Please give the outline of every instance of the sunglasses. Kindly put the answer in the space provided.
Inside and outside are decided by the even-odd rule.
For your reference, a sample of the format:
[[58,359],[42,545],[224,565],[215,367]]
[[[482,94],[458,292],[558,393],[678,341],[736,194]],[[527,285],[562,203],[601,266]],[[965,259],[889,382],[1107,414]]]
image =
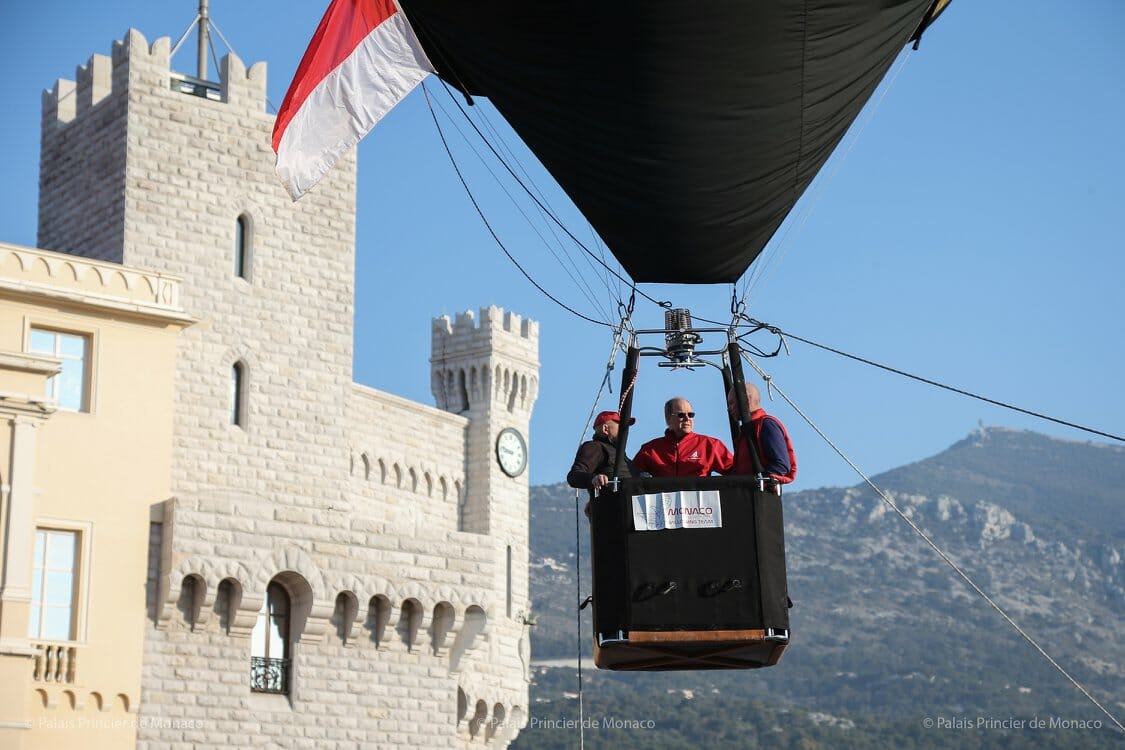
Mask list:
[[693,419],[697,414],[693,411],[691,412],[676,412],[672,415],[680,419]]

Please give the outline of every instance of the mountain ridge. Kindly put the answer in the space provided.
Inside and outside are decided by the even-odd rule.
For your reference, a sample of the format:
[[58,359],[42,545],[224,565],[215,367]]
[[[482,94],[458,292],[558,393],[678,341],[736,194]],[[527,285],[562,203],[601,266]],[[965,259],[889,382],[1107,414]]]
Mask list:
[[[944,493],[966,500],[982,498],[1019,512],[1029,521],[1051,521],[1087,526],[1084,530],[1100,535],[1105,532],[1118,541],[1125,540],[1125,513],[1121,512],[1120,486],[1125,479],[1125,447],[1089,441],[1073,441],[1054,438],[1030,431],[988,426],[974,431],[939,454],[882,473],[872,478],[876,486],[919,495],[941,485]],[[1081,502],[1064,502],[1079,498]]]

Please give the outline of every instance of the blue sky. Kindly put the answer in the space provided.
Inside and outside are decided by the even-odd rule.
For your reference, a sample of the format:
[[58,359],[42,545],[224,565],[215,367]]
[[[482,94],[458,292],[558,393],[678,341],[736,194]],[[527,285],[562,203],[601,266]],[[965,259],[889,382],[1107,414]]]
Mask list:
[[[773,243],[748,298],[750,315],[813,340],[1002,401],[1117,434],[1125,434],[1121,300],[1125,270],[1125,147],[1123,143],[1125,5],[1116,0],[989,2],[955,1],[915,52],[907,53]],[[460,187],[418,90],[361,143],[358,199],[356,381],[429,404],[429,319],[494,304],[540,321],[542,375],[531,435],[533,483],[559,482],[568,468],[601,380],[611,342],[605,329],[576,319],[537,292],[498,250]],[[908,381],[791,341],[791,356],[759,361],[790,398],[866,472],[875,473],[940,452],[984,422],[1078,440],[1098,438]],[[194,17],[196,2],[5,3],[0,48],[5,84],[3,181],[0,185],[0,241],[35,245],[40,93],[136,26],[150,42],[161,36],[179,37]],[[316,2],[211,0],[211,15],[244,62],[268,61],[270,100],[278,105],[325,5]],[[530,226],[476,159],[480,144],[467,145],[448,122],[445,127],[476,195],[505,243],[540,283],[569,304],[600,317],[594,302],[615,313],[614,292],[595,282],[592,302],[552,256],[537,232],[551,236],[540,219]],[[635,441],[661,431],[660,403],[679,393],[694,400],[700,430],[724,437],[723,398],[716,374],[667,371],[648,366],[637,386]],[[855,483],[855,475],[782,400],[766,403],[789,427],[801,460],[797,489]],[[729,319],[729,286],[645,285],[643,291],[716,321]],[[592,234],[487,105],[480,107],[571,229],[584,238]],[[660,328],[662,312],[639,300],[633,322],[637,328]],[[174,59],[177,70],[194,72],[192,41]],[[615,408],[617,382],[596,407]],[[432,79],[433,99],[449,109],[450,101]],[[581,264],[576,276],[593,277],[596,271]]]

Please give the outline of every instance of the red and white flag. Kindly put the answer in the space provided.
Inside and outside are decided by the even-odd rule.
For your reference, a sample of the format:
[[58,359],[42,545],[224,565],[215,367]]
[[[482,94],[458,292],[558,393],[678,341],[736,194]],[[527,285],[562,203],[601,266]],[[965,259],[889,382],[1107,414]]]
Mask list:
[[394,0],[333,0],[313,37],[287,93],[275,121],[272,146],[277,156],[276,171],[294,201],[317,184],[339,158],[362,138],[428,74],[435,71],[412,29]]

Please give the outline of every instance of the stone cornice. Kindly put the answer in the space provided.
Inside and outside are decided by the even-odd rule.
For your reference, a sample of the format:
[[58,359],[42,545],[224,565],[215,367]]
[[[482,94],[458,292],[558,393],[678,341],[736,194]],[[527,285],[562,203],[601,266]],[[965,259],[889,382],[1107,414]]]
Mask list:
[[180,278],[124,265],[92,260],[66,254],[0,243],[0,294],[17,297],[48,298],[89,308],[106,310],[186,325],[196,322],[179,305]]
[[31,417],[36,421],[44,420],[56,411],[56,407],[53,403],[42,397],[30,397],[25,394],[19,394],[4,392],[0,392],[0,417],[12,418]]
[[43,355],[12,352],[0,352],[0,370],[20,371],[37,374],[49,377],[61,371],[61,360]]

